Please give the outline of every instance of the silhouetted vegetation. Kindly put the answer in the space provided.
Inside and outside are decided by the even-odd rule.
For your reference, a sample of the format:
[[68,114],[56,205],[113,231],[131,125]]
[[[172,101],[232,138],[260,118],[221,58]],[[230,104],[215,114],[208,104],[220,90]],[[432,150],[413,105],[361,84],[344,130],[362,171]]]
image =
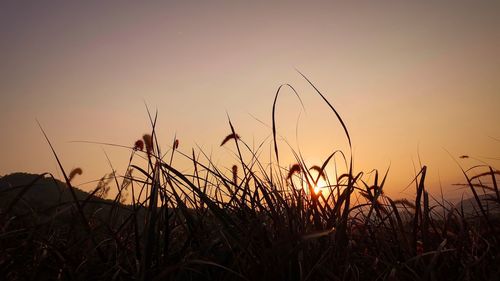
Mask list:
[[[253,150],[237,133],[230,120],[228,135],[220,145],[231,146],[238,160],[227,168],[217,167],[203,151],[186,153],[180,152],[178,140],[174,140],[168,152],[162,153],[155,131],[156,117],[150,116],[152,131],[129,148],[131,153],[129,166],[122,177],[113,173],[102,179],[93,192],[87,194],[74,187],[70,180],[82,170],[67,175],[61,164],[64,183],[54,179],[51,174],[39,175],[13,174],[0,179],[0,274],[3,280],[326,280],[496,280],[500,274],[500,261],[498,256],[500,224],[498,214],[500,199],[497,177],[500,172],[492,167],[480,166],[464,171],[464,179],[473,196],[466,204],[452,204],[443,198],[433,199],[427,190],[425,182],[428,167],[422,166],[414,179],[415,197],[395,200],[388,197],[383,192],[388,172],[373,171],[369,176],[353,170],[353,160],[349,153],[336,151],[326,157],[324,163],[309,166],[298,152],[293,151],[297,161],[286,168],[279,163],[276,126],[274,115],[279,89],[273,104],[273,129],[274,161],[264,163],[260,156],[262,145]],[[175,154],[192,160],[192,172],[180,172],[173,161]],[[344,129],[350,146],[351,140],[346,126],[337,112],[321,93],[314,88],[332,110]],[[334,163],[338,173],[333,177],[323,171]],[[117,190],[115,198],[104,200],[111,185]],[[327,183],[320,192],[314,191],[320,177]],[[123,204],[126,196],[131,204]]]

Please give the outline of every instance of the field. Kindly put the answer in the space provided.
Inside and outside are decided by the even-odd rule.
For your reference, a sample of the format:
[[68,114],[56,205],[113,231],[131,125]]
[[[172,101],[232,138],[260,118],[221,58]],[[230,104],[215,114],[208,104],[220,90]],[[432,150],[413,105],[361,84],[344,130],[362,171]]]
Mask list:
[[[29,177],[25,182],[10,183],[4,176],[0,191],[0,275],[2,280],[498,280],[500,273],[499,240],[500,236],[498,170],[489,166],[477,166],[463,171],[464,181],[473,196],[464,204],[454,204],[441,197],[433,198],[426,189],[427,166],[420,167],[410,188],[414,189],[415,198],[391,199],[383,193],[388,171],[374,171],[369,175],[353,170],[353,161],[350,152],[335,151],[325,157],[326,161],[319,166],[307,166],[300,153],[293,151],[297,161],[288,167],[280,161],[274,115],[279,89],[273,105],[273,137],[274,153],[272,162],[262,160],[260,147],[252,150],[229,121],[229,130],[221,145],[230,147],[240,161],[231,167],[218,167],[204,151],[185,153],[179,149],[179,141],[174,139],[167,152],[160,151],[160,142],[155,132],[156,116],[150,115],[151,131],[131,143],[128,170],[122,175],[113,173],[100,180],[93,192],[87,194],[72,185],[72,179],[83,171],[79,168],[68,173],[60,164],[64,179],[61,183],[50,174]],[[191,159],[192,172],[181,172],[172,161],[175,154]],[[347,127],[334,107],[317,91],[330,108],[344,130],[347,141],[351,143]],[[340,172],[334,177],[323,172],[328,165],[337,167]],[[116,190],[114,198],[104,200],[112,187]],[[46,137],[56,159],[58,155]]]

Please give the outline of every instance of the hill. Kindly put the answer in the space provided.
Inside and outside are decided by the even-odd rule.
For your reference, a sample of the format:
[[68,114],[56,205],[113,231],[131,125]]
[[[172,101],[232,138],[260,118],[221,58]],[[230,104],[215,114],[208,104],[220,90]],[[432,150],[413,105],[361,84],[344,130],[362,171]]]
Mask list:
[[[26,207],[33,208],[38,210],[51,207],[55,205],[74,201],[69,188],[65,183],[51,177],[36,174],[22,173],[13,173],[0,178],[0,206],[6,207],[8,203],[22,195],[18,203]],[[90,194],[75,187],[75,194],[78,200],[85,200]],[[101,199],[95,197],[92,199]]]

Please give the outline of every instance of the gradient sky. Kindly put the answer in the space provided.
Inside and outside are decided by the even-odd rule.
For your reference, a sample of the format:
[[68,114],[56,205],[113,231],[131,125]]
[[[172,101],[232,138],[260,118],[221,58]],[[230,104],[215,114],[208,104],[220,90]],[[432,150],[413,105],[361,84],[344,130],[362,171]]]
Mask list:
[[[17,171],[58,173],[55,162],[35,120],[38,119],[48,134],[67,169],[81,167],[85,173],[75,180],[80,183],[96,179],[110,171],[103,149],[121,174],[125,170],[129,152],[118,148],[70,142],[77,139],[130,145],[150,129],[144,102],[159,112],[158,133],[166,148],[176,134],[185,153],[197,144],[224,166],[233,165],[230,147],[219,147],[220,142],[229,132],[226,111],[244,141],[258,143],[270,135],[271,129],[256,121],[252,115],[270,126],[272,103],[276,89],[282,83],[290,83],[299,91],[304,102],[306,112],[288,90],[280,98],[277,112],[278,132],[301,151],[310,165],[318,164],[337,148],[346,149],[346,139],[334,116],[295,69],[307,75],[335,106],[347,124],[353,141],[355,166],[358,170],[386,169],[391,164],[387,192],[398,195],[414,176],[413,162],[418,164],[418,155],[429,168],[429,189],[435,193],[439,188],[439,178],[448,193],[457,189],[449,183],[464,181],[459,169],[445,149],[455,157],[466,154],[477,159],[460,160],[465,167],[484,161],[497,167],[500,153],[500,2],[496,1],[285,1],[169,1],[151,3],[99,1],[1,1],[0,7],[0,127],[2,131],[0,175]],[[289,150],[283,143],[280,150],[285,156]],[[289,152],[282,164],[292,163]]]

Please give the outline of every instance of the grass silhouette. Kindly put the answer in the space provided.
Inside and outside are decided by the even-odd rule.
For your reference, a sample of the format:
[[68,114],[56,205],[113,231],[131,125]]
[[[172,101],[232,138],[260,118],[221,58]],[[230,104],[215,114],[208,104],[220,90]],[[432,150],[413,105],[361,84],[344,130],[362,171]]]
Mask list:
[[[423,165],[413,180],[415,184],[415,198],[393,200],[383,193],[388,171],[381,176],[375,169],[372,181],[367,182],[364,173],[354,171],[352,154],[335,151],[320,165],[307,166],[300,153],[292,150],[296,162],[287,169],[279,164],[275,109],[282,86],[290,87],[300,100],[299,94],[289,85],[282,85],[277,91],[273,102],[272,127],[275,162],[265,163],[259,158],[262,144],[254,151],[237,132],[228,118],[230,131],[220,144],[232,148],[239,161],[229,168],[218,167],[204,151],[185,153],[179,150],[179,142],[175,137],[171,149],[163,155],[156,132],[156,116],[149,115],[152,130],[128,148],[131,154],[125,175],[120,177],[113,173],[101,181],[97,188],[85,197],[70,183],[74,175],[83,173],[80,168],[67,175],[47,135],[43,132],[64,176],[65,188],[70,191],[71,199],[60,201],[48,207],[38,208],[32,201],[23,199],[31,189],[36,189],[36,183],[54,177],[45,173],[20,186],[6,186],[0,189],[1,206],[0,223],[0,274],[4,280],[332,280],[495,280],[500,274],[498,249],[500,225],[498,211],[500,200],[497,179],[499,171],[492,167],[484,166],[462,171],[474,198],[474,210],[470,212],[441,198],[432,202],[425,184],[427,167]],[[346,171],[331,181],[324,171],[335,158],[344,164]],[[346,125],[337,111],[319,90],[303,75],[336,116],[351,147],[351,140]],[[173,163],[174,154],[189,159],[193,166],[192,172],[181,172]],[[117,195],[112,200],[103,200],[104,192],[112,184],[116,185]],[[327,183],[320,193],[313,190],[321,177]],[[129,191],[130,205],[123,204],[124,193]]]

